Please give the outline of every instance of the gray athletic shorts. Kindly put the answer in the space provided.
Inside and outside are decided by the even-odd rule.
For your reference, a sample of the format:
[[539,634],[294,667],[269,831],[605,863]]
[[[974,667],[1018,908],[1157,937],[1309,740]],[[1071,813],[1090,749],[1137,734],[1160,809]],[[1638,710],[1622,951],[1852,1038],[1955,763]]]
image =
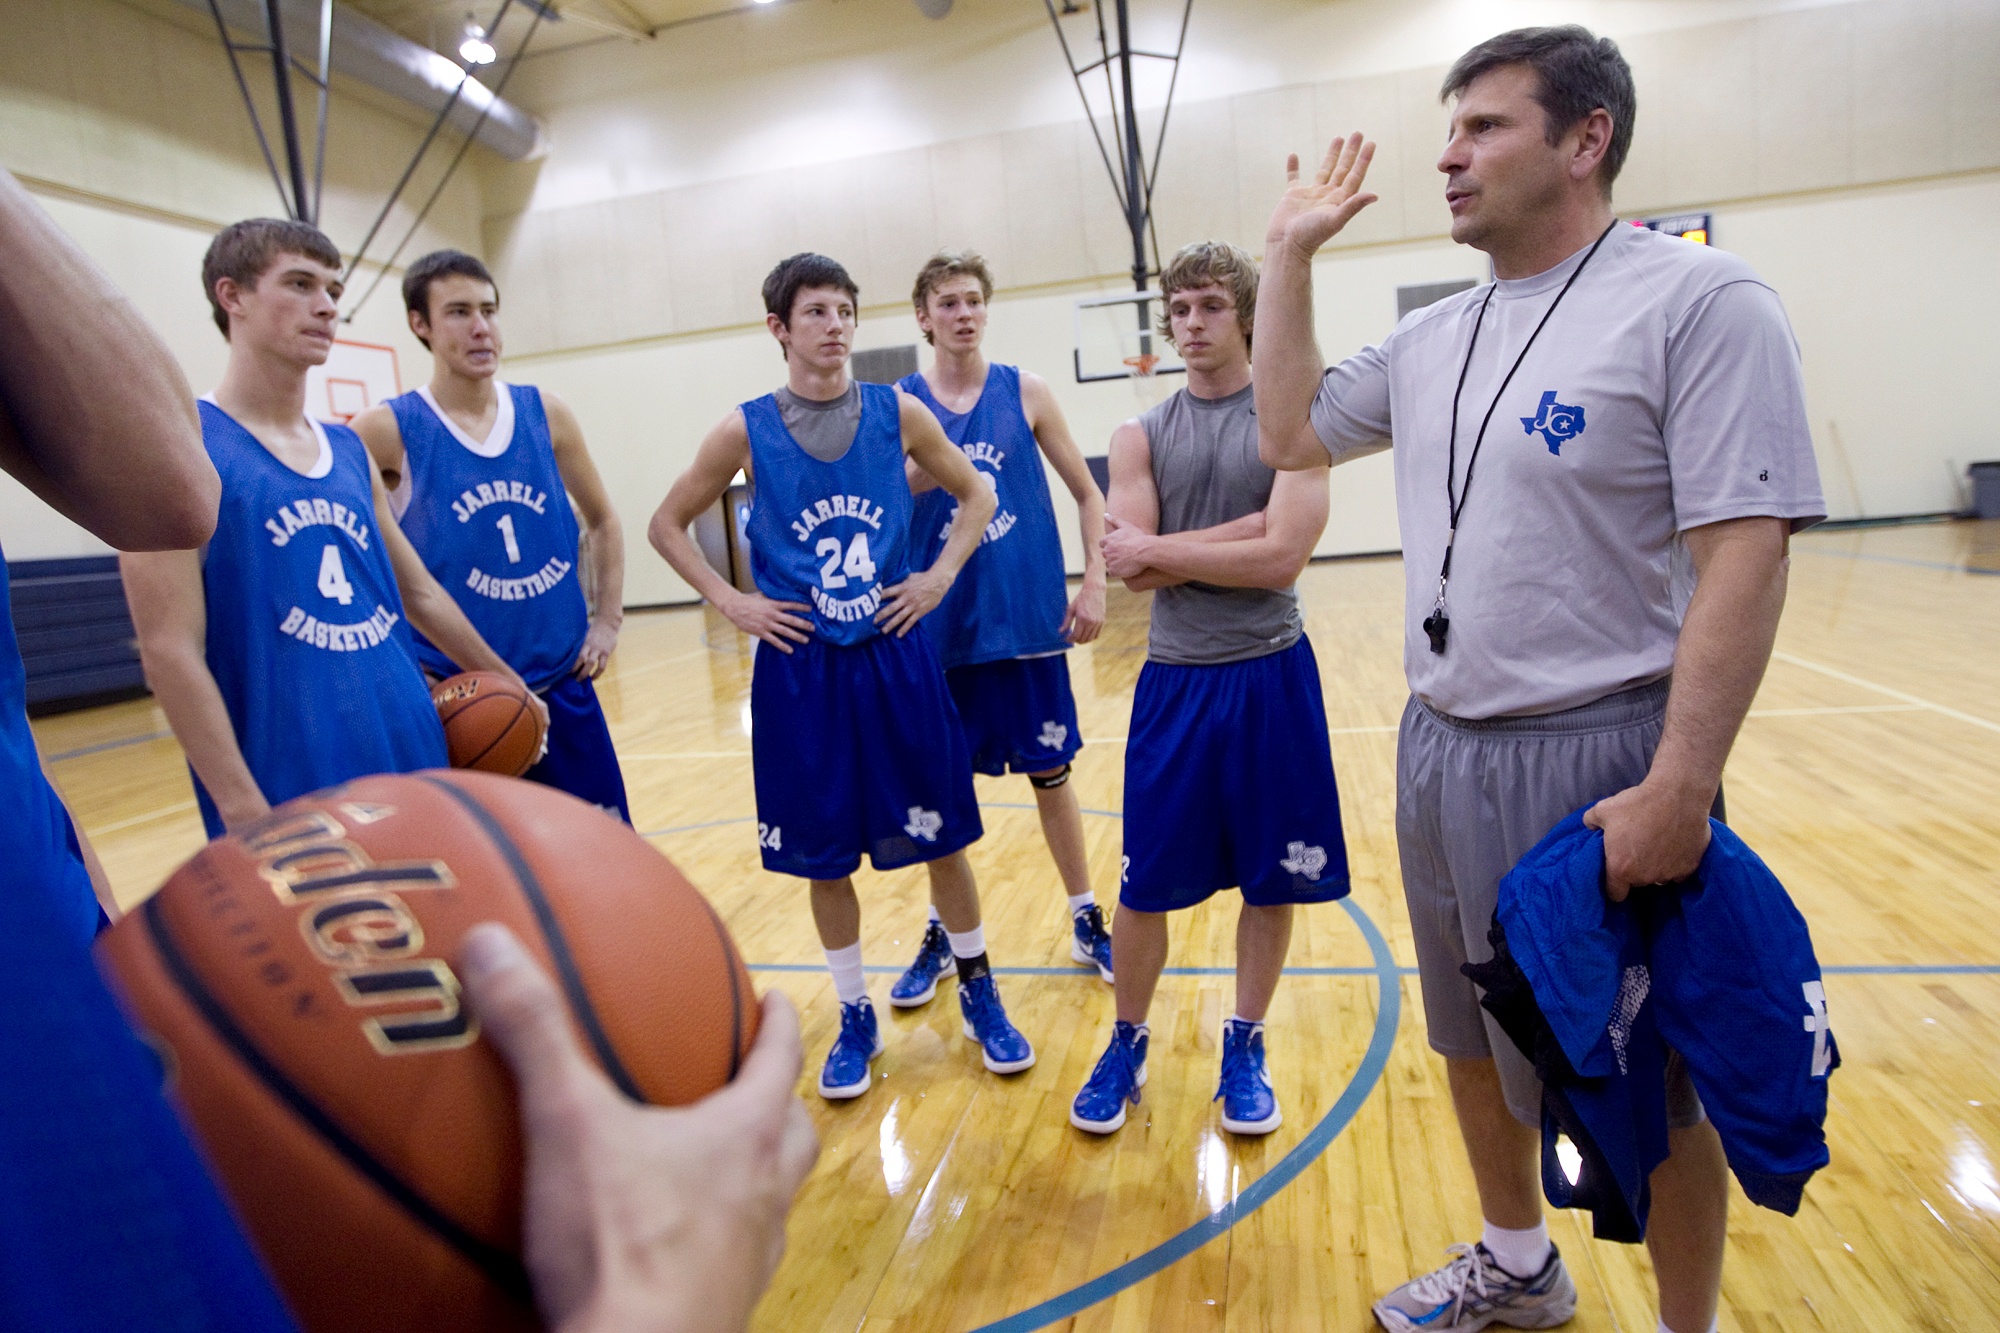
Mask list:
[[[1663,728],[1668,682],[1663,680],[1549,715],[1470,721],[1443,714],[1411,697],[1399,732],[1397,828],[1402,874],[1417,956],[1430,1045],[1447,1058],[1494,1058],[1510,1112],[1526,1125],[1541,1124],[1541,1088],[1531,1063],[1479,1003],[1479,990],[1459,971],[1462,964],[1491,959],[1487,935],[1497,907],[1499,881],[1556,823],[1575,810],[1637,784],[1646,776]],[[1676,1129],[1700,1123],[1705,1114],[1683,1065],[1675,1053],[1667,1067],[1668,1121]]]

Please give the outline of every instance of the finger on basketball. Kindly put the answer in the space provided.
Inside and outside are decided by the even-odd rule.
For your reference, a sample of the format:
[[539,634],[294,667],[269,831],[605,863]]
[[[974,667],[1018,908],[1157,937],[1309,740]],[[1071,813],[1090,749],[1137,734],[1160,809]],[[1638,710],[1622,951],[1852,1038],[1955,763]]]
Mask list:
[[593,1073],[570,1028],[563,1002],[545,973],[505,926],[489,921],[470,928],[461,942],[459,957],[463,983],[484,1032],[513,1071],[524,1106],[530,1114]]

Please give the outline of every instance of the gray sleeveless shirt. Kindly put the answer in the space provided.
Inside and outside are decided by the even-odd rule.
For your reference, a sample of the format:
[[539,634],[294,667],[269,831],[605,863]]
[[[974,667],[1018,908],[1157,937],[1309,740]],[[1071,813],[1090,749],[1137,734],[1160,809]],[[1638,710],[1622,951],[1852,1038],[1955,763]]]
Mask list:
[[[1183,388],[1139,418],[1147,436],[1153,477],[1159,499],[1159,533],[1163,535],[1214,527],[1267,507],[1276,473],[1260,461],[1252,388],[1218,399],[1201,399]],[[1228,587],[1192,582],[1156,590],[1151,613],[1148,660],[1178,665],[1210,665],[1247,660],[1286,649],[1302,637],[1302,618],[1295,591]]]

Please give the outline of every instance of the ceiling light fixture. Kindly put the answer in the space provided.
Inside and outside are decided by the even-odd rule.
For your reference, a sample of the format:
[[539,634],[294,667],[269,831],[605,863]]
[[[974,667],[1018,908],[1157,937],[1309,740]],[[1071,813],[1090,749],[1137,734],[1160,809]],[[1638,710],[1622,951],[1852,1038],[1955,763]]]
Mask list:
[[485,30],[468,17],[464,38],[459,47],[460,57],[469,65],[483,65],[493,63],[497,57],[497,51],[486,38]]

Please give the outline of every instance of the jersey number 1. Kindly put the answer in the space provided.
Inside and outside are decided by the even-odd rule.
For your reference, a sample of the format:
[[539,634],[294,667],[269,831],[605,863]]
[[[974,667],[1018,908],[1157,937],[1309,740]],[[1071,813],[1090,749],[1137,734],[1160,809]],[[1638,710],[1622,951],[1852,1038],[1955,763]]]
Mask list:
[[876,573],[876,567],[870,556],[866,532],[856,534],[843,555],[840,539],[831,536],[821,539],[816,546],[816,556],[826,557],[820,571],[822,586],[827,589],[845,588],[850,577],[863,583],[872,582]]
[[521,559],[521,554],[514,529],[512,515],[501,515],[496,522],[503,539],[509,563],[518,563]]
[[317,582],[317,588],[321,595],[345,606],[353,601],[354,591],[344,572],[344,568],[337,545],[329,544],[324,549]]

